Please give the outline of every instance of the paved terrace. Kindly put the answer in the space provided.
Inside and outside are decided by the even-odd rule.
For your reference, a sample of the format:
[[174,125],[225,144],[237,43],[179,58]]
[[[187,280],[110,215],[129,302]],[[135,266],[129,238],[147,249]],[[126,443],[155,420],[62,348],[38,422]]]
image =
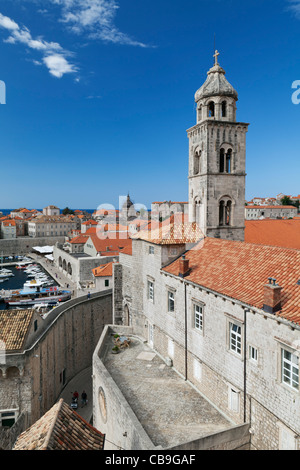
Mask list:
[[131,344],[129,348],[125,348],[118,354],[111,354],[112,342],[112,336],[108,335],[105,340],[105,346],[106,354],[101,358],[105,366],[126,399],[144,429],[155,446],[170,447],[183,443],[195,440],[207,435],[225,430],[233,427],[232,423],[206,400],[203,396],[170,367],[151,349],[137,337],[131,337]]

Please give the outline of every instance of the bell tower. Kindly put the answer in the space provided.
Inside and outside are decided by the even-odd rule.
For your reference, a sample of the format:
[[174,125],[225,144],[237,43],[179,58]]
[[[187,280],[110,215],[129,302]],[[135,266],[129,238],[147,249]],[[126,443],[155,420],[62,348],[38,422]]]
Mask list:
[[225,71],[218,62],[219,54],[217,50],[214,55],[215,62],[213,66],[207,73],[207,78],[205,82],[195,95],[197,114],[197,124],[187,131],[189,140],[189,221],[198,223],[205,236],[219,238],[244,241],[245,197],[245,179],[246,135],[249,124],[236,121],[236,103],[238,99],[238,94],[225,77]]

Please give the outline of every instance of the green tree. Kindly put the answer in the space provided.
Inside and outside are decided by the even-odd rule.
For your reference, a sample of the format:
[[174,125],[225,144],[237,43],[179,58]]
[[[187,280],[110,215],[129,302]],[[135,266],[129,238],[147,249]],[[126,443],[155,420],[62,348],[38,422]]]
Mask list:
[[66,208],[62,210],[62,213],[63,215],[74,214],[74,211],[70,209],[67,207]]
[[291,200],[288,196],[284,196],[281,200],[281,204],[284,205],[293,205],[292,201]]

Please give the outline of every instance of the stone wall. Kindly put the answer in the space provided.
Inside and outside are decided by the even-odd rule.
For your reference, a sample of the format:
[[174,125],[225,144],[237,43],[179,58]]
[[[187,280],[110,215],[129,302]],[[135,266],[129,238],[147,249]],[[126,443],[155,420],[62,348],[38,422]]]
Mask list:
[[212,434],[206,437],[174,447],[169,449],[173,451],[177,450],[181,451],[218,450],[250,450],[250,441],[249,424],[244,424],[246,425],[237,426],[228,430],[218,433]]
[[85,296],[64,303],[56,308],[50,313],[45,321],[39,328],[40,335],[34,338],[32,342],[22,354],[7,354],[7,360],[11,367],[11,372],[6,377],[0,376],[0,409],[6,409],[19,408],[19,414],[28,413],[29,425],[36,421],[53,406],[66,384],[78,373],[91,365],[93,352],[105,326],[112,322],[112,293],[110,289],[105,292],[92,295],[90,299]]
[[[93,423],[96,428],[101,430],[107,437],[105,444],[105,450],[114,450],[127,449],[142,450],[155,449],[155,447],[120,390],[104,365],[102,360],[106,353],[107,338],[113,333],[110,325],[108,325],[103,332],[93,356],[93,392],[94,404]],[[133,329],[121,327],[119,332],[131,334]],[[117,327],[113,327],[114,332],[118,332]]]
[[4,256],[25,255],[31,252],[32,247],[39,246],[53,246],[57,243],[63,243],[65,238],[63,237],[48,237],[38,238],[22,237],[18,237],[14,239],[0,239],[0,256]]

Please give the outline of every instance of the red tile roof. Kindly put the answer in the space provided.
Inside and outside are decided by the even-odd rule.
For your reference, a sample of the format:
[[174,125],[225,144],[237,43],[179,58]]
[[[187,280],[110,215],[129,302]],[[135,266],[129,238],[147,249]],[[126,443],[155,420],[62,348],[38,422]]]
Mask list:
[[96,235],[90,235],[90,239],[92,242],[97,252],[102,254],[100,256],[107,256],[118,255],[120,251],[127,247],[131,247],[133,241],[129,238],[124,238],[120,237],[117,233],[112,237],[104,238],[100,238],[99,233]]
[[74,244],[85,244],[89,237],[89,235],[82,234],[80,235],[75,237],[70,240],[69,243]]
[[16,226],[16,223],[14,219],[8,219],[10,220],[6,220],[2,221],[2,225],[5,226]]
[[30,309],[26,310],[0,310],[0,340],[5,343],[5,347],[6,351],[17,351],[21,350],[24,346],[30,327],[32,319],[34,314],[34,310]]
[[105,438],[105,435],[92,426],[87,422],[78,414],[74,411],[61,399],[41,418],[28,429],[19,436],[12,450],[103,450]]
[[93,219],[91,219],[82,223],[84,224],[82,225],[98,225],[98,222]]
[[[300,263],[300,251],[298,250],[259,245],[242,242],[232,241],[210,238],[206,238],[185,254],[189,261],[190,273],[184,278],[187,280],[262,310],[264,302],[264,287],[268,282],[269,277],[276,278],[277,282],[282,288],[282,309],[275,314],[296,323],[300,324],[300,285],[296,284],[300,277],[299,267]],[[179,272],[179,260],[176,260],[162,270],[177,276]]]
[[147,226],[142,228],[138,233],[132,235],[132,239],[139,239],[151,242],[151,243],[165,245],[191,243],[195,243],[204,237],[199,227],[196,223],[188,223],[188,216],[181,213],[177,213],[169,218],[162,222],[151,221]]
[[102,265],[98,267],[93,269],[92,271],[95,277],[110,277],[112,276],[113,268],[113,264],[111,261],[110,263]]
[[300,219],[294,218],[293,219],[283,220],[266,219],[262,220],[245,220],[245,242],[290,248],[300,249]]
[[248,205],[244,207],[247,209],[277,209],[296,209],[296,207],[292,205]]

